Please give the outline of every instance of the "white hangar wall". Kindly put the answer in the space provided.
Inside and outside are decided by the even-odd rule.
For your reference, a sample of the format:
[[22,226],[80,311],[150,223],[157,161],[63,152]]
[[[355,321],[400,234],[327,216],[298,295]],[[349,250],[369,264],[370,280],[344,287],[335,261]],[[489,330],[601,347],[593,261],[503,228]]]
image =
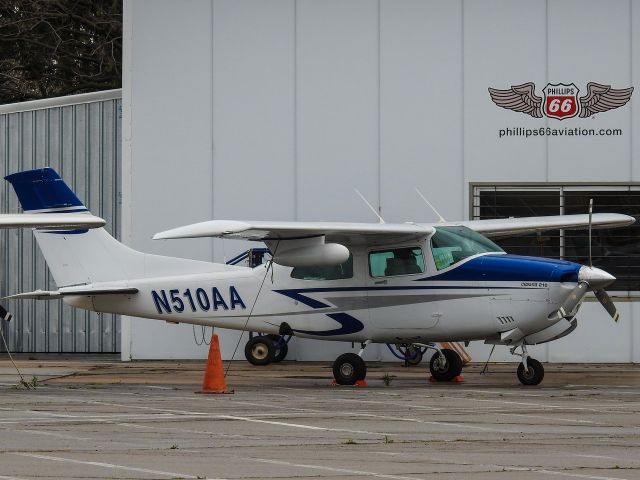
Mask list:
[[[594,81],[620,87],[635,86],[640,78],[640,1],[543,1],[307,0],[193,0],[189,2],[126,0],[124,20],[123,151],[123,239],[133,247],[156,253],[219,261],[246,249],[245,243],[202,239],[167,242],[151,242],[151,234],[175,226],[214,218],[359,221],[373,221],[372,215],[352,191],[357,187],[389,221],[434,221],[434,217],[412,191],[417,185],[448,219],[469,218],[469,182],[640,181],[640,107],[637,93],[627,106],[586,119],[537,119],[497,107],[488,97],[487,87],[502,88],[535,81],[538,96],[546,83],[575,82],[584,94],[588,82]],[[544,361],[640,362],[640,307],[633,302],[618,302],[622,321],[613,327],[596,303],[584,304],[578,328],[573,334],[552,344],[535,347],[534,354]],[[123,318],[123,358],[204,358],[208,347],[195,345],[191,326],[172,326],[155,321]],[[623,128],[622,137],[497,137],[500,127],[537,128],[545,127]],[[350,346],[293,339],[289,359],[332,359]],[[231,358],[239,334],[222,331],[223,356]],[[469,348],[477,360],[485,359],[489,349],[477,342]],[[390,358],[384,347],[368,347],[369,358]],[[493,358],[513,360],[503,347]],[[243,340],[235,358],[242,358]]]

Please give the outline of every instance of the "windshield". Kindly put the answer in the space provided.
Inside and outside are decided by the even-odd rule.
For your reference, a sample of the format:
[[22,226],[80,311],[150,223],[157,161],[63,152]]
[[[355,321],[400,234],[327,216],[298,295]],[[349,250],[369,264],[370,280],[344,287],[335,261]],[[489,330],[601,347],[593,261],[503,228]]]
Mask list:
[[473,255],[490,252],[504,252],[500,247],[487,238],[466,227],[460,226],[453,227],[436,227],[436,231],[431,238],[431,247],[436,267],[439,270],[443,269]]

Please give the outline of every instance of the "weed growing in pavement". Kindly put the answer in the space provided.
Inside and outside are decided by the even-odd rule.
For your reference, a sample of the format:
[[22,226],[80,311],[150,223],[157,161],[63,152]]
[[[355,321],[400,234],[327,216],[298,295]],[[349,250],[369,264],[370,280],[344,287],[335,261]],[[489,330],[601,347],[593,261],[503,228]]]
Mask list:
[[389,373],[385,373],[382,377],[383,382],[385,386],[390,386],[393,380],[396,376],[394,375],[390,375]]
[[20,380],[17,384],[12,386],[11,388],[17,390],[23,388],[27,390],[30,390],[35,389],[39,386],[41,382],[39,378],[37,376],[33,376],[31,380],[27,381],[23,379],[20,379]]

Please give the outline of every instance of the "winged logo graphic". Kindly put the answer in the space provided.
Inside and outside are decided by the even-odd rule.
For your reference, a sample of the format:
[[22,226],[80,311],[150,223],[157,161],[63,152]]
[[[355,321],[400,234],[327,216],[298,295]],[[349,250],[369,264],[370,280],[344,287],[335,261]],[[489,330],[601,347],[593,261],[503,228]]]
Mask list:
[[536,95],[534,82],[527,82],[504,90],[491,88],[488,89],[492,101],[500,107],[529,115],[535,118],[541,118],[545,116],[561,120],[573,117],[586,118],[596,114],[624,106],[630,100],[634,87],[615,89],[608,85],[588,82],[586,96],[576,97],[579,91],[575,84],[547,84],[543,90],[545,98]]

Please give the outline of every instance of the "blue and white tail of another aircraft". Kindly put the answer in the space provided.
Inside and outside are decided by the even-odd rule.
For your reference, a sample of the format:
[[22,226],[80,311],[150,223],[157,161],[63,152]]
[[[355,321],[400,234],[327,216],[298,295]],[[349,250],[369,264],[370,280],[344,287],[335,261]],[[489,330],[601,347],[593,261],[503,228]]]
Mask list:
[[[163,320],[318,339],[368,343],[381,342],[436,350],[429,368],[436,379],[447,380],[460,373],[461,362],[455,351],[437,348],[435,342],[480,340],[522,349],[518,378],[524,384],[537,384],[542,380],[543,366],[528,356],[526,345],[551,341],[571,332],[577,325],[576,314],[586,293],[592,290],[614,319],[618,314],[603,288],[616,279],[602,270],[564,261],[509,255],[488,238],[562,228],[586,228],[589,224],[588,214],[434,224],[238,221],[234,220],[208,221],[156,234],[156,239],[216,237],[264,241],[274,256],[272,263],[252,268],[141,253],[120,243],[103,229],[35,230],[35,236],[59,289],[51,292],[25,292],[12,298],[61,299],[79,308]],[[8,176],[25,211],[34,214],[78,214],[88,210],[54,170],[48,168],[17,173]],[[367,369],[359,355],[343,354],[333,364],[337,383],[350,384],[363,379]],[[592,228],[608,228],[633,224],[633,217],[611,213],[592,215]],[[273,356],[276,348],[265,334],[250,341],[245,352]]]

